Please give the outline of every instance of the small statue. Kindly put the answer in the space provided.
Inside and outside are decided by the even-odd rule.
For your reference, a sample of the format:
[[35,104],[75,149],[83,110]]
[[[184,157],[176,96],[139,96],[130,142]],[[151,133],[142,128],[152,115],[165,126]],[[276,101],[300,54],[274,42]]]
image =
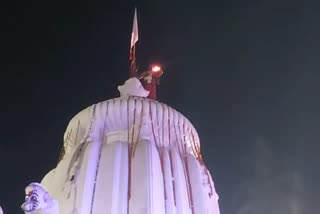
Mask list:
[[25,189],[25,195],[26,193],[25,201],[22,205],[21,207],[25,214],[59,214],[59,208],[58,201],[52,198],[46,190],[38,183],[30,183]]
[[123,97],[133,96],[146,97],[149,95],[149,91],[148,91],[144,89],[142,84],[141,83],[137,78],[134,77],[129,79],[121,86],[118,86],[118,89],[120,93],[120,96]]

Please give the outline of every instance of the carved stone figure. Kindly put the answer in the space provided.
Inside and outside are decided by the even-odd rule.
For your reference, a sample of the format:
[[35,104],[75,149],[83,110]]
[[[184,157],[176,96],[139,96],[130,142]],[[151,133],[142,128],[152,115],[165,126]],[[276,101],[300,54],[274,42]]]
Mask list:
[[59,214],[59,209],[58,202],[50,196],[50,194],[38,183],[30,183],[25,189],[25,196],[26,194],[25,201],[21,207],[25,214]]

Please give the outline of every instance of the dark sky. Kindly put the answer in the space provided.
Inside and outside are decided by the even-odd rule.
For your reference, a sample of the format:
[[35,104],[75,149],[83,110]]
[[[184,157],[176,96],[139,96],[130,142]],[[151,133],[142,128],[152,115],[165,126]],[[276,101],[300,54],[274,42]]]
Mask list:
[[[161,62],[166,68],[159,90],[159,100],[179,110],[192,121],[200,136],[203,155],[212,174],[219,194],[222,214],[237,214],[246,205],[255,203],[253,199],[259,198],[266,205],[274,206],[272,214],[285,214],[287,203],[273,204],[272,199],[283,196],[289,200],[297,192],[299,200],[303,206],[301,214],[318,213],[320,188],[316,182],[320,180],[319,160],[320,114],[319,92],[320,88],[320,49],[319,6],[307,1],[271,0],[266,1],[160,0],[138,0],[140,39],[137,46],[138,62],[141,68],[155,61]],[[0,203],[6,214],[21,213],[20,205],[24,199],[24,187],[32,181],[40,181],[49,170],[55,167],[63,141],[63,135],[68,122],[77,112],[94,103],[118,96],[116,86],[123,83],[128,75],[128,54],[133,12],[133,4],[129,1],[120,1],[116,4],[109,1],[38,1],[14,1],[2,6],[1,42],[1,88]],[[265,214],[266,210],[261,206],[255,214]],[[272,184],[268,191],[262,188],[268,182]],[[294,182],[297,174],[300,181]]]

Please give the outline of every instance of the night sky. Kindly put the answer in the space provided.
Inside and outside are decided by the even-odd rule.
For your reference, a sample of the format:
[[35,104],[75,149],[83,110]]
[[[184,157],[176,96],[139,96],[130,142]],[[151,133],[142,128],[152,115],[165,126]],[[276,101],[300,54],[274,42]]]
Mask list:
[[[319,161],[320,113],[319,93],[320,89],[320,48],[319,7],[305,1],[273,0],[257,1],[169,0],[142,0],[137,2],[139,22],[139,41],[137,45],[138,63],[141,69],[153,62],[160,62],[165,68],[158,94],[159,100],[179,110],[193,123],[199,134],[204,158],[212,174],[220,200],[221,214],[240,214],[243,207],[256,205],[255,211],[244,213],[265,214],[311,214],[318,213],[320,188],[317,183],[320,179]],[[133,3],[129,1],[63,1],[38,1],[14,1],[2,6],[1,43],[1,90],[0,203],[6,214],[22,213],[20,206],[24,199],[24,187],[33,181],[40,181],[47,172],[56,166],[59,153],[63,143],[63,135],[69,120],[77,113],[89,105],[118,96],[117,86],[123,83],[128,76],[128,59],[133,11]],[[286,211],[291,201],[301,210],[295,213]],[[279,197],[284,203],[279,203]]]

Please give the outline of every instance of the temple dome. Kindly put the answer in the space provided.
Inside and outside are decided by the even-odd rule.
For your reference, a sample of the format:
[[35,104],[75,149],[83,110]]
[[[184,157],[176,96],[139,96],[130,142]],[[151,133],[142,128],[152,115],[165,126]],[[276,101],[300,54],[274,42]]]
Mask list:
[[64,137],[65,152],[69,153],[80,143],[85,141],[89,138],[94,139],[101,137],[102,134],[107,138],[109,143],[120,140],[130,143],[134,143],[142,139],[147,140],[160,147],[174,147],[178,148],[180,152],[187,152],[195,156],[199,155],[200,144],[198,135],[195,129],[188,119],[176,110],[165,104],[151,99],[135,96],[129,96],[112,99],[95,104],[83,110],[73,117],[67,127]]

